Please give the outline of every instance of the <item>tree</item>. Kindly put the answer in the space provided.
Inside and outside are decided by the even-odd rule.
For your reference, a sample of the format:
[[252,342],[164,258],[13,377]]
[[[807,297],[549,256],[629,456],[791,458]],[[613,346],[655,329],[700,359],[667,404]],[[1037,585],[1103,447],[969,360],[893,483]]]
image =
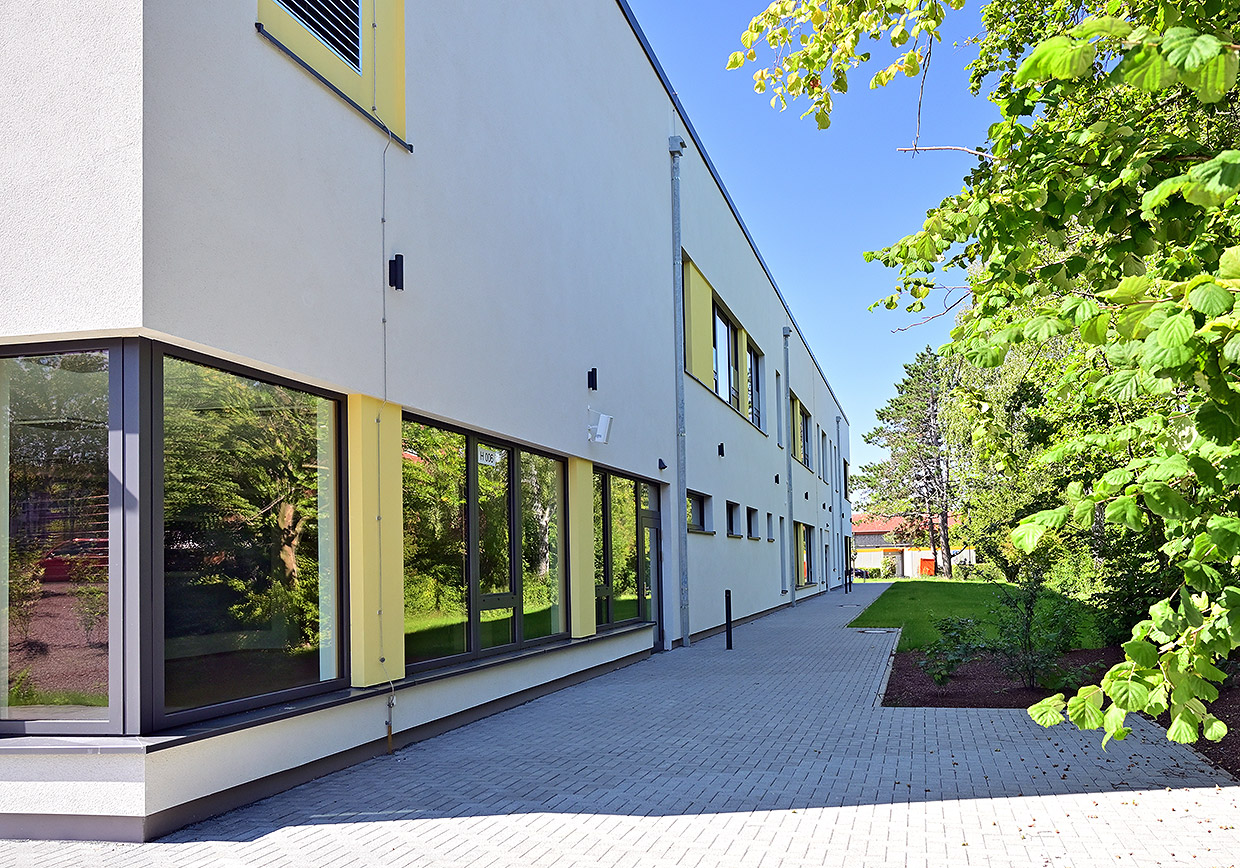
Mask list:
[[947,397],[953,388],[952,368],[927,346],[911,363],[905,365],[905,378],[896,385],[897,394],[877,411],[878,427],[864,435],[865,442],[887,449],[890,457],[885,461],[865,465],[859,469],[858,484],[866,490],[868,507],[879,514],[905,517],[908,530],[915,534],[927,534],[937,564],[941,563],[947,576],[952,577],[952,558],[956,553],[951,548],[950,517],[958,511],[953,483],[951,450],[943,435],[940,419]]
[[[1057,0],[995,0],[985,7],[971,83],[976,95],[986,82],[1003,118],[991,128],[961,191],[931,210],[921,230],[868,257],[900,270],[900,288],[880,303],[921,312],[939,267],[969,267],[968,301],[946,350],[981,368],[999,366],[1013,347],[1075,332],[1089,347],[1064,373],[1060,386],[1117,407],[1118,423],[1106,430],[1061,437],[1041,458],[1050,464],[1085,456],[1111,457],[1116,469],[1065,488],[1062,504],[1027,517],[1013,532],[1015,546],[1031,552],[1051,529],[1092,526],[1100,508],[1104,523],[1141,533],[1154,524],[1165,539],[1159,550],[1182,574],[1178,592],[1153,606],[1125,645],[1126,660],[1072,698],[1055,697],[1030,710],[1045,725],[1068,718],[1080,727],[1105,729],[1105,740],[1125,737],[1128,712],[1169,713],[1172,740],[1221,739],[1227,728],[1206,708],[1224,675],[1213,663],[1240,645],[1240,496],[1240,310],[1233,311],[1240,285],[1240,159],[1236,80],[1240,59],[1240,7],[1225,0]],[[820,0],[778,0],[753,20],[729,66],[754,60],[761,40],[775,55],[755,76],[755,89],[773,91],[776,106],[804,95],[821,128],[828,125],[832,92],[845,92],[849,71],[872,58],[857,49],[863,39],[890,43],[904,52],[872,78],[872,87],[921,71],[948,13],[962,2],[862,0],[847,5]]]

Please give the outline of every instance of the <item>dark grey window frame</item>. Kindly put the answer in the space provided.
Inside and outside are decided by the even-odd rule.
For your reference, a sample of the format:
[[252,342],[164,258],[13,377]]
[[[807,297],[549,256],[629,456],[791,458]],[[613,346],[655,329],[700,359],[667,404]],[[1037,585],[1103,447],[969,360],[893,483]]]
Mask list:
[[[567,464],[566,457],[500,438],[483,435],[466,428],[409,411],[402,411],[402,420],[436,428],[464,436],[466,453],[466,502],[467,650],[462,653],[406,664],[405,671],[408,675],[529,648],[563,642],[571,637],[570,517]],[[520,456],[524,452],[556,460],[565,468],[561,480],[563,553],[562,564],[564,579],[562,607],[565,614],[565,630],[545,637],[524,639],[523,580],[521,571],[522,541],[520,511]],[[510,591],[502,594],[481,595],[478,549],[478,496],[477,449],[480,443],[508,450],[509,564]],[[513,607],[515,641],[483,649],[481,645],[481,612],[485,609]],[[498,605],[482,605],[488,602]]]
[[17,343],[0,346],[0,358],[47,355],[77,352],[106,352],[108,356],[108,619],[108,716],[106,720],[82,721],[60,720],[0,720],[0,737],[27,735],[115,735],[129,732],[126,713],[135,702],[131,667],[126,653],[133,637],[125,629],[125,616],[129,594],[130,564],[132,552],[127,549],[128,537],[124,532],[135,506],[130,495],[130,483],[136,481],[136,475],[126,477],[125,454],[131,442],[128,436],[135,421],[122,399],[131,362],[128,344],[133,340],[104,339]]
[[[597,464],[593,468],[593,473],[603,477],[602,494],[603,518],[601,524],[603,535],[602,540],[595,539],[595,546],[603,545],[604,561],[604,584],[595,584],[596,613],[598,598],[605,598],[608,618],[604,621],[596,619],[596,631],[604,631],[635,624],[656,623],[660,589],[656,587],[652,576],[650,587],[650,608],[656,611],[643,611],[646,607],[645,597],[638,591],[638,617],[618,621],[613,621],[611,519],[611,478],[615,477],[634,483],[634,495],[636,514],[635,529],[638,535],[637,540],[640,573],[641,539],[644,522],[651,523],[660,533],[658,537],[661,541],[661,510],[642,509],[639,485],[649,485],[654,492],[660,492],[661,486],[658,482],[629,474],[615,471]],[[655,552],[656,559],[661,557],[661,552]]]
[[687,511],[691,513],[691,503],[696,502],[699,520],[696,524],[691,521],[688,522],[687,528],[689,532],[705,533],[709,531],[706,511],[710,497],[692,490],[688,490],[686,495],[687,499]]
[[762,363],[764,356],[753,344],[749,344],[747,350],[749,373],[748,381],[749,401],[749,418],[752,424],[760,430],[764,430],[762,423],[762,398],[763,390],[761,385]]
[[746,532],[749,539],[757,540],[761,539],[761,532],[759,510],[754,507],[746,507]]
[[[142,628],[150,643],[146,659],[150,661],[142,687],[145,730],[160,730],[346,688],[350,681],[349,577],[347,424],[346,396],[280,376],[174,345],[142,339],[149,346],[146,377],[147,449],[142,461],[150,468],[151,520],[146,523],[151,530],[146,543],[150,566],[149,585],[140,596],[150,604]],[[337,514],[337,596],[338,676],[334,679],[196,708],[168,713],[165,709],[164,535],[163,424],[163,359],[167,356],[299,391],[336,402]]]

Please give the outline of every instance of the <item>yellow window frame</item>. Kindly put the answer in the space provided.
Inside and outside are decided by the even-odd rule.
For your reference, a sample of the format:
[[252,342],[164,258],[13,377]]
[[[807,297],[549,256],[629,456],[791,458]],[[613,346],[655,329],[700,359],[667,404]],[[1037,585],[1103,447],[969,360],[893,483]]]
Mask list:
[[257,18],[258,28],[335,89],[357,108],[397,137],[404,139],[406,135],[405,0],[361,0],[361,72],[354,68],[324,43],[295,16],[276,0],[258,0]]

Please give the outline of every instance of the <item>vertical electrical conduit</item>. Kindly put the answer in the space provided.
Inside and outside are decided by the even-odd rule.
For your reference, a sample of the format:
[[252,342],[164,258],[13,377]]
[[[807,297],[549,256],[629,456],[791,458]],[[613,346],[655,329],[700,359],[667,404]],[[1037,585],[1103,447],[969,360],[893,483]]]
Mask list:
[[686,504],[687,498],[685,382],[685,325],[683,259],[681,225],[680,160],[685,148],[685,140],[677,135],[671,135],[668,142],[671,165],[673,271],[676,423],[676,492],[673,512],[676,522],[678,557],[678,585],[680,630],[683,646],[688,647],[691,641],[690,634]]
[[784,374],[784,395],[777,398],[784,404],[781,412],[786,415],[787,424],[786,429],[786,475],[787,509],[789,527],[788,542],[790,556],[791,580],[790,584],[791,606],[795,607],[796,603],[798,563],[797,559],[795,522],[793,514],[794,503],[792,466],[793,434],[792,408],[790,400],[790,359],[789,342],[792,328],[785,326],[783,330]]

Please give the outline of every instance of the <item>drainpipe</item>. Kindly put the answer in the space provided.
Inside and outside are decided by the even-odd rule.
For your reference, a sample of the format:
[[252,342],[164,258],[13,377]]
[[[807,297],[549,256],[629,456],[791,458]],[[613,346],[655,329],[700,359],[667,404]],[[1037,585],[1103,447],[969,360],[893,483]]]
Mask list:
[[838,454],[838,459],[832,463],[836,465],[836,510],[837,514],[838,558],[841,564],[841,578],[848,568],[843,543],[844,536],[843,531],[842,509],[843,501],[843,457],[842,442],[840,438],[840,430],[841,416],[837,415],[835,419],[836,425],[836,447]]
[[680,631],[684,648],[690,645],[690,636],[686,501],[687,497],[685,384],[685,322],[681,223],[680,160],[686,144],[681,136],[672,135],[668,144],[672,163],[671,174],[674,312],[676,427],[676,492],[673,508],[676,524],[678,552],[678,578]]
[[796,578],[799,567],[796,556],[795,522],[793,516],[794,499],[792,466],[793,430],[790,397],[790,384],[789,341],[792,328],[785,326],[783,330],[784,376],[785,394],[780,397],[783,402],[782,412],[786,414],[787,424],[785,429],[787,433],[786,454],[786,474],[787,510],[789,527],[788,542],[790,555],[789,560],[792,577],[790,590],[792,607],[796,606]]

